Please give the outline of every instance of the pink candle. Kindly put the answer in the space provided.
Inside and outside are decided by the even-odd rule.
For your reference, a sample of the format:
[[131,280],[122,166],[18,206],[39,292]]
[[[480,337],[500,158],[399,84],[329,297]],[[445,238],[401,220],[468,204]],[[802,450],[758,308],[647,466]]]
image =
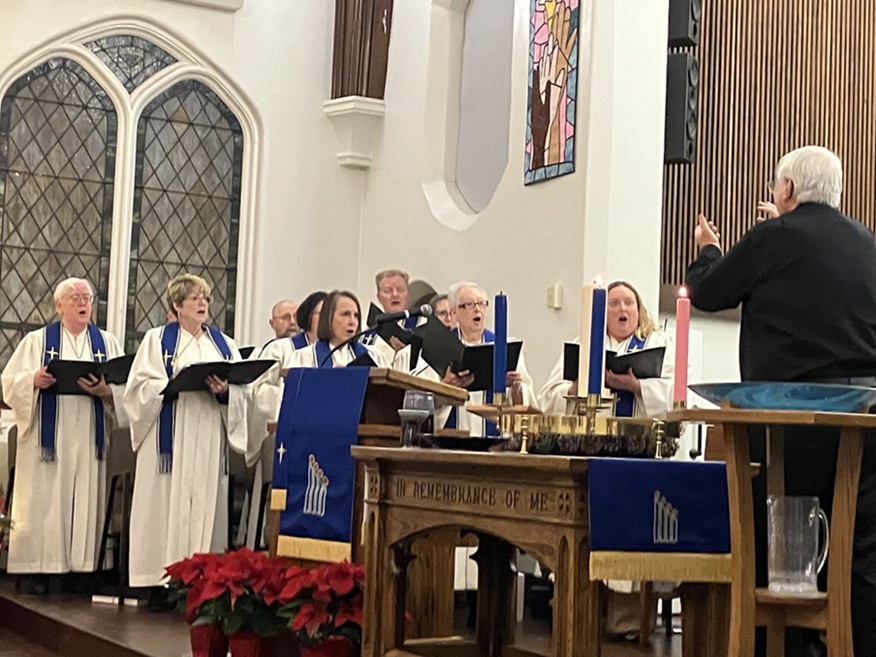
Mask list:
[[674,390],[673,401],[685,403],[687,395],[688,363],[690,316],[690,300],[687,296],[687,290],[682,286],[679,290],[679,296],[676,303],[675,364]]

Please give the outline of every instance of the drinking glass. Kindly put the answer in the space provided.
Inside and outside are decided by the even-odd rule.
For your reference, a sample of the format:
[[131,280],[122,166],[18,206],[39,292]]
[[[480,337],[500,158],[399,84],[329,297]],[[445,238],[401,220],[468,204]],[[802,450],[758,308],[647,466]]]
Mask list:
[[400,441],[401,447],[421,447],[421,436],[425,433],[431,433],[434,414],[434,399],[431,393],[409,390],[404,394],[403,408],[398,410],[401,420],[401,436]]

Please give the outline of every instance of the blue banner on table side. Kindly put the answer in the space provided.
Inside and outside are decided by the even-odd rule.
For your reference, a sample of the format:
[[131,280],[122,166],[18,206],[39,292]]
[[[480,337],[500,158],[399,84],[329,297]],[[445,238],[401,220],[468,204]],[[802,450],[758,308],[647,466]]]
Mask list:
[[343,542],[350,542],[355,473],[355,463],[350,453],[350,447],[357,443],[358,429],[368,377],[369,368],[311,369],[295,368],[288,371],[277,429],[274,458],[273,489],[287,491],[286,508],[280,515],[280,535]]
[[589,464],[589,501],[591,550],[654,552],[725,553],[730,552],[728,498],[725,464],[711,463],[613,458],[591,458]]

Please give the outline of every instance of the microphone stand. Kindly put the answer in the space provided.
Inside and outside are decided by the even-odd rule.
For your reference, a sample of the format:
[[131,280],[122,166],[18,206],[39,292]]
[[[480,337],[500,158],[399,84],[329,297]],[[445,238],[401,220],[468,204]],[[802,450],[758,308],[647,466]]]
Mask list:
[[376,331],[380,324],[376,324],[361,330],[331,349],[327,355],[318,363],[318,367],[322,367],[326,362],[332,358],[333,354],[342,348],[356,341],[365,334],[371,331]]

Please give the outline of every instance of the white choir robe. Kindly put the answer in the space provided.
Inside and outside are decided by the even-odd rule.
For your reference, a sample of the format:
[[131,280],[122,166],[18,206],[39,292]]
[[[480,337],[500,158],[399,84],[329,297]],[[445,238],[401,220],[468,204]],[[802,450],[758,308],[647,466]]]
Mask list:
[[[282,397],[284,379],[280,375],[282,371],[292,366],[292,356],[296,349],[290,338],[279,338],[269,342],[261,348],[253,350],[249,360],[275,360],[278,365],[271,368],[251,385],[252,391],[247,415],[248,423],[248,443],[246,457],[247,466],[254,468],[253,479],[253,486],[244,505],[244,512],[241,518],[237,541],[254,550],[260,542],[256,536],[262,484],[271,479],[273,444],[275,440],[275,434],[267,432],[267,423],[277,421]],[[263,532],[268,523],[263,522]]]
[[[457,411],[457,429],[468,430],[470,436],[486,436],[486,421],[481,417],[468,412],[461,405]],[[517,363],[516,371],[522,375],[522,404],[536,406],[536,397],[533,382],[526,367],[524,355],[522,348]],[[486,403],[485,391],[471,391],[469,395],[469,399],[466,405],[481,405]],[[444,426],[450,413],[451,406],[445,406],[436,412],[436,426]],[[472,344],[484,344],[483,338],[477,343],[466,343],[460,334],[459,338],[465,345]],[[509,343],[514,341],[513,337],[508,339]]]
[[[136,354],[129,378],[124,400],[131,426],[133,447],[137,459],[130,528],[130,585],[134,587],[157,586],[162,582],[166,565],[196,553],[223,551],[227,543],[228,478],[226,452],[227,447],[243,454],[247,448],[247,430],[246,413],[250,386],[229,385],[228,405],[219,404],[215,396],[206,391],[182,392],[175,403],[172,471],[165,474],[159,474],[159,417],[163,399],[161,392],[168,382],[161,349],[161,326],[147,332]],[[205,329],[198,340],[181,328],[174,371],[190,363],[224,360]],[[234,361],[241,359],[234,341],[225,336]]]
[[[58,395],[55,449],[55,462],[41,462],[39,392],[34,386],[34,375],[44,364],[44,328],[27,334],[15,350],[2,374],[3,399],[14,411],[18,429],[15,492],[8,559],[8,573],[45,573],[90,572],[95,571],[106,502],[106,461],[96,459],[93,397],[88,395]],[[124,386],[111,385],[114,405],[104,404],[105,432],[104,455],[108,454],[111,430],[126,424],[123,406]],[[92,361],[87,329],[76,337],[62,328],[60,359]],[[101,330],[108,358],[123,356],[123,350],[113,335]]]
[[[674,373],[674,341],[671,334],[655,329],[646,339],[643,349],[665,347],[665,351],[662,370],[660,378],[640,379],[641,393],[635,396],[633,416],[654,418],[671,409]],[[562,353],[546,383],[539,393],[539,407],[545,414],[574,415],[574,403],[564,399],[573,381],[563,380],[564,359]],[[620,354],[629,353],[630,339],[618,341],[606,335],[606,349]],[[605,410],[601,413],[609,414],[611,410]],[[579,344],[579,338],[575,338],[574,343]]]
[[[371,351],[375,351],[379,353],[381,357],[381,363],[380,367],[387,367],[397,371],[414,374],[421,373],[424,363],[421,353],[419,357],[415,368],[411,368],[411,345],[405,345],[401,350],[397,351],[388,343],[378,336],[374,336],[374,342],[367,345]],[[418,317],[416,327],[424,324],[429,318],[421,316]],[[398,323],[400,327],[403,327],[406,320],[400,320]]]

